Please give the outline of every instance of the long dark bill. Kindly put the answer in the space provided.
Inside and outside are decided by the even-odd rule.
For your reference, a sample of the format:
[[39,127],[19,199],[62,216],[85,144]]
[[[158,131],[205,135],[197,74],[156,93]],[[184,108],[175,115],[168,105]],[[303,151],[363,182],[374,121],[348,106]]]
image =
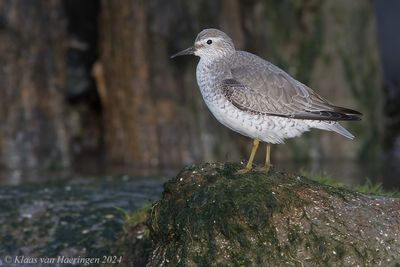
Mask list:
[[174,58],[178,56],[186,55],[190,55],[194,54],[194,47],[192,47],[194,46],[190,47],[173,55],[170,58],[170,59]]

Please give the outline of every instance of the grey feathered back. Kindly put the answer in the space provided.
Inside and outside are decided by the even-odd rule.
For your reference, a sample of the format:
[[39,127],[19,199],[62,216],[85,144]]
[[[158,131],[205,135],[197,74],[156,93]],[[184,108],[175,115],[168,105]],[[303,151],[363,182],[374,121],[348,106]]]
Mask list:
[[224,73],[230,73],[230,77],[226,77],[220,84],[220,88],[227,99],[239,109],[261,114],[299,119],[337,121],[348,120],[360,120],[361,113],[353,110],[332,105],[317,94],[311,89],[305,85],[295,80],[281,69],[257,56],[247,52],[241,51],[236,51],[229,60],[219,63],[225,66],[218,66],[226,69]]

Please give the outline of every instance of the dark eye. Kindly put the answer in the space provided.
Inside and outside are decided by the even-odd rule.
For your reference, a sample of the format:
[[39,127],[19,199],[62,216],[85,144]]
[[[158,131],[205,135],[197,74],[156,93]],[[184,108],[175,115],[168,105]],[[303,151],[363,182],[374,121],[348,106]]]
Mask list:
[[212,40],[210,39],[206,41],[208,42],[207,43],[208,45],[212,44]]

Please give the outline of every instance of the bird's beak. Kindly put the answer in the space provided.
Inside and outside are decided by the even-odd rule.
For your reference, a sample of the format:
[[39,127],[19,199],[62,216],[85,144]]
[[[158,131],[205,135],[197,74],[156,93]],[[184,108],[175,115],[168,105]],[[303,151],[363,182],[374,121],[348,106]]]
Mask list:
[[194,48],[193,46],[192,46],[188,48],[175,54],[170,57],[170,59],[174,58],[178,56],[186,55],[190,55],[194,54],[195,49]]

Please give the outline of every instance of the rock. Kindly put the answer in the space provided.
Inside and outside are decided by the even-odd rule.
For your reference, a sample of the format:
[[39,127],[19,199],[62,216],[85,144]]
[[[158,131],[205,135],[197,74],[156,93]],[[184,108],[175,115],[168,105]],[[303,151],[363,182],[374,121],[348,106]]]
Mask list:
[[[123,253],[117,250],[117,241],[122,236],[126,236],[124,225],[129,214],[149,202],[157,200],[161,194],[163,179],[159,178],[144,178],[125,176],[118,177],[112,176],[107,177],[79,178],[61,180],[55,178],[53,182],[24,184],[19,186],[9,186],[1,185],[0,191],[0,265],[7,255],[13,257],[22,256],[39,260],[44,258],[57,259],[63,256],[67,258],[99,258],[101,262],[109,263],[110,266],[118,266],[109,261],[119,261]],[[12,261],[14,267],[27,265]],[[140,234],[140,229],[137,225],[137,233]],[[50,264],[37,266],[54,266]]]
[[225,163],[227,164],[209,164],[187,167],[173,179],[166,183],[162,199],[153,205],[147,223],[153,246],[147,266],[314,266],[328,265],[332,266],[389,266],[400,262],[400,199],[387,197],[373,196],[321,184],[296,174],[287,174],[273,169],[268,175],[257,170],[243,175],[234,174],[242,165]]

